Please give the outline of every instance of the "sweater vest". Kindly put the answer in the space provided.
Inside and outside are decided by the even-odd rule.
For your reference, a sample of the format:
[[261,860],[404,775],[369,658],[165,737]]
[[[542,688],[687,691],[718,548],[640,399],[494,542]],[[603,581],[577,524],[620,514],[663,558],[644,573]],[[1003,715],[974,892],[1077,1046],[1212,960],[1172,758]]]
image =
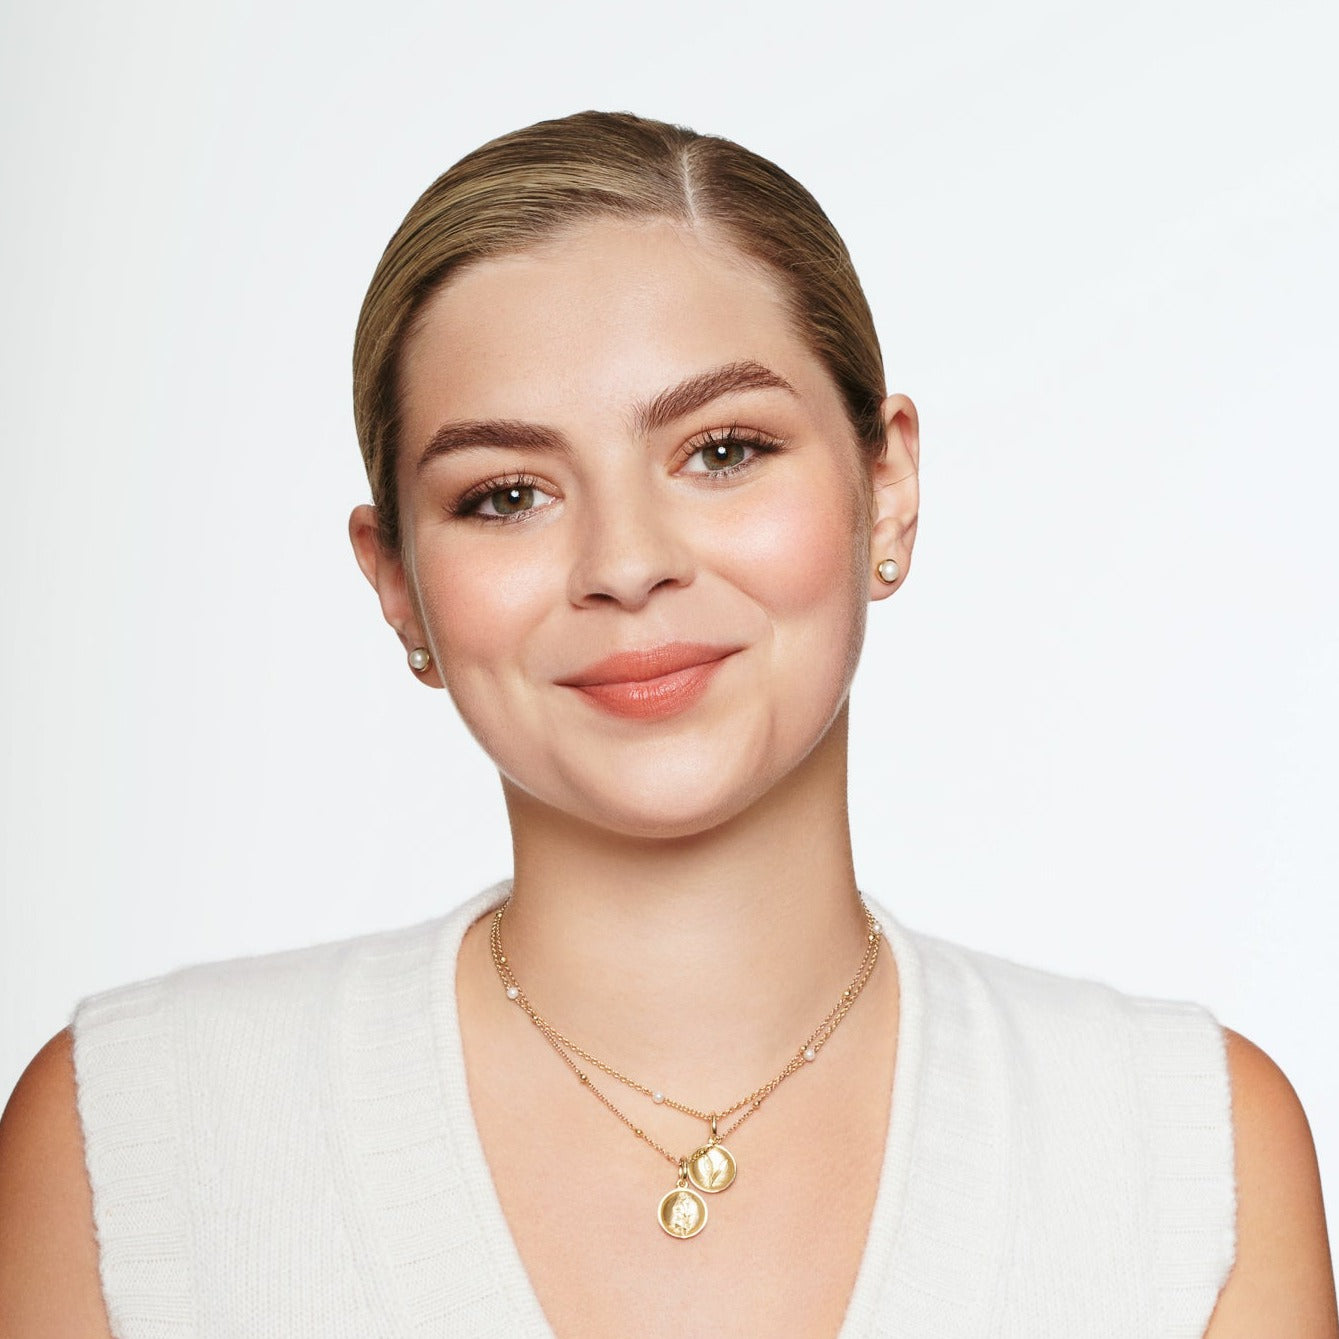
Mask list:
[[[85,998],[73,1016],[75,1069],[104,1295],[116,1339],[209,1337],[554,1339],[505,1223],[470,1107],[456,1006],[455,963],[465,929],[508,895],[501,883],[439,919],[400,930],[266,956],[196,966]],[[1235,1257],[1235,1193],[1229,1084],[1223,1031],[1198,1005],[1133,997],[1104,986],[1031,969],[908,930],[870,899],[899,969],[898,1045],[887,1142],[868,1239],[839,1339],[1066,1339],[1201,1336]]]

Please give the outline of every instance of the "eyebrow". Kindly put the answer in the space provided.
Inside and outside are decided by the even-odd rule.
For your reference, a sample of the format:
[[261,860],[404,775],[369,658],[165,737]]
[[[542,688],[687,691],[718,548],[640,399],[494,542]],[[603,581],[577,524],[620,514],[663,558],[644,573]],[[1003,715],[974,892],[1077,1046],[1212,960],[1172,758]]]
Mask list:
[[727,394],[760,389],[780,389],[794,395],[794,389],[786,379],[754,360],[741,360],[691,376],[677,385],[662,392],[647,404],[639,407],[633,416],[636,429],[640,436],[655,431]]
[[537,450],[566,453],[569,449],[566,438],[556,430],[519,420],[493,419],[448,422],[437,429],[427,443],[416,465],[416,471],[421,471],[435,458],[472,447],[494,447]]
[[[654,432],[728,394],[761,389],[777,389],[796,395],[793,386],[782,376],[754,360],[740,360],[690,376],[635,408],[633,418],[634,429],[639,436]],[[469,448],[505,448],[570,453],[568,438],[555,429],[521,420],[489,419],[451,421],[438,428],[427,442],[415,468],[420,471],[438,457]]]

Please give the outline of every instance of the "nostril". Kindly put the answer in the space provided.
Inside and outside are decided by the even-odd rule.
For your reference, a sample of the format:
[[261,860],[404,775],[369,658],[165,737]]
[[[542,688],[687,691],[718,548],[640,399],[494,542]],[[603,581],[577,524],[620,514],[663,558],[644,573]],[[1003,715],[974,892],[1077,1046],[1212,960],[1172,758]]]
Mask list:
[[632,609],[641,608],[654,592],[663,588],[687,584],[691,580],[693,565],[687,548],[674,536],[640,526],[634,531],[623,531],[621,543],[608,534],[588,533],[589,546],[577,559],[571,572],[570,597],[575,604],[617,604]]

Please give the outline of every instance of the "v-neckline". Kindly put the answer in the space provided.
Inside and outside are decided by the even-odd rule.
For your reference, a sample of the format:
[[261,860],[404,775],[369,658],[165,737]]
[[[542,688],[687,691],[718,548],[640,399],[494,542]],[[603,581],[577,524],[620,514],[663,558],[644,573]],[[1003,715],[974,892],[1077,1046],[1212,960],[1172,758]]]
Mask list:
[[[485,1239],[487,1255],[495,1272],[496,1293],[510,1310],[507,1333],[541,1339],[556,1339],[526,1270],[498,1197],[470,1101],[456,990],[457,962],[465,932],[478,918],[493,911],[510,893],[509,881],[483,891],[443,920],[431,965],[430,1006],[437,1069],[450,1145],[457,1151],[456,1170],[467,1198],[472,1227]],[[923,1059],[924,1010],[920,959],[912,936],[876,902],[865,899],[880,922],[898,972],[897,1051],[879,1183],[856,1278],[837,1339],[863,1339],[879,1310],[903,1223],[918,1126]]]

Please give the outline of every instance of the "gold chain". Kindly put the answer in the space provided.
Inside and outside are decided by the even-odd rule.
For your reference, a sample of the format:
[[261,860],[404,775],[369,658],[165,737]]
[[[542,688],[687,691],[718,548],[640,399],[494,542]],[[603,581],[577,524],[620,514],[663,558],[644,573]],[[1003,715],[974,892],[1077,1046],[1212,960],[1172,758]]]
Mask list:
[[[859,970],[832,1010],[806,1040],[778,1075],[734,1104],[715,1112],[707,1112],[674,1100],[629,1077],[587,1052],[537,1013],[514,976],[501,944],[501,923],[510,898],[496,910],[490,931],[490,945],[494,964],[509,999],[518,1004],[582,1084],[631,1131],[683,1172],[686,1160],[669,1152],[646,1133],[593,1084],[573,1056],[577,1057],[626,1086],[662,1105],[711,1124],[713,1144],[720,1142],[748,1119],[782,1082],[814,1060],[854,1004],[872,974],[878,958],[882,928],[867,907],[863,908],[867,923],[865,952]],[[742,1110],[743,1114],[729,1128],[718,1133],[717,1126],[721,1118]]]

